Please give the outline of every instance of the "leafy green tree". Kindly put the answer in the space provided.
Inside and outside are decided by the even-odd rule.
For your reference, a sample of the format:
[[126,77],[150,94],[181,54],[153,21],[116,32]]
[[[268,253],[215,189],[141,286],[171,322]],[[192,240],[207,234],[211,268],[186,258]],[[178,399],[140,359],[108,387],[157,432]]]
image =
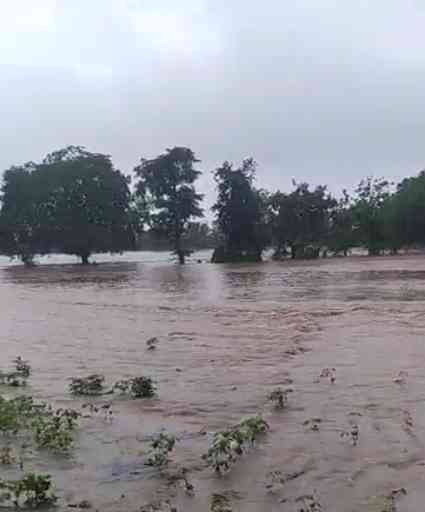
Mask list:
[[32,265],[34,256],[38,253],[42,254],[48,252],[48,248],[42,235],[42,208],[40,208],[41,201],[44,191],[40,188],[35,176],[37,167],[35,163],[30,162],[21,166],[14,166],[4,172],[1,193],[0,232],[0,252],[11,257],[19,257],[25,265]]
[[216,224],[223,239],[223,245],[215,250],[213,262],[254,261],[261,261],[261,255],[268,242],[265,220],[265,213],[266,209],[264,192],[255,188],[253,184],[256,173],[256,164],[253,158],[244,159],[241,166],[235,169],[229,162],[224,162],[222,166],[215,170],[214,177],[217,184],[218,194],[217,200],[212,209],[216,215]]
[[408,246],[417,245],[421,246],[425,245],[425,171],[421,171],[417,176],[404,179],[398,186],[396,193],[392,195],[391,200],[386,203],[385,208],[386,226],[392,239],[393,251],[404,245]]
[[294,182],[295,190],[288,194],[277,192],[270,197],[270,201],[273,245],[275,249],[275,259],[286,255],[289,248],[292,258],[304,258],[317,257],[322,246],[326,244],[329,227],[330,211],[337,204],[327,191],[326,186],[319,186],[310,191],[308,183],[298,184]]
[[384,224],[385,220],[383,213],[383,208],[389,199],[390,195],[390,184],[386,179],[369,177],[364,180],[362,180],[356,190],[356,194],[354,198],[353,209],[355,233],[358,243],[367,248],[369,255],[379,255],[384,249],[388,247],[388,241],[386,236]]
[[131,224],[129,179],[113,166],[111,159],[108,155],[88,152],[81,146],[70,146],[47,155],[37,170],[38,177],[48,194],[47,202],[43,204],[44,210],[43,221],[46,228],[49,246],[56,251],[79,256],[84,264],[88,263],[90,255],[95,252],[119,252],[134,247],[134,234]]
[[203,211],[200,205],[204,195],[197,193],[194,184],[201,174],[194,166],[199,162],[192,150],[185,147],[175,147],[153,159],[141,159],[141,163],[134,170],[139,179],[136,186],[136,194],[147,204],[151,206],[150,219],[151,229],[159,235],[168,237],[174,253],[181,264],[185,264],[185,258],[191,251],[183,246],[183,238],[187,231],[192,220],[203,216]]
[[343,196],[330,211],[330,217],[329,234],[327,242],[328,249],[334,254],[337,255],[342,253],[344,256],[348,256],[348,252],[355,244],[355,240],[353,226],[354,223],[350,197],[345,189],[343,192]]

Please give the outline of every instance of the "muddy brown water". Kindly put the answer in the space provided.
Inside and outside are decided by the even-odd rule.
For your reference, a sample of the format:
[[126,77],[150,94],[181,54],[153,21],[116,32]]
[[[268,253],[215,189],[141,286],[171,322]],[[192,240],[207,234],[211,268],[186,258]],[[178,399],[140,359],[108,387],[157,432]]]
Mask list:
[[[69,459],[36,452],[28,454],[24,469],[51,473],[61,499],[59,509],[67,510],[67,504],[87,499],[100,511],[135,511],[145,504],[167,498],[179,512],[208,511],[212,493],[227,493],[234,511],[298,511],[303,505],[297,498],[314,492],[324,512],[391,511],[389,496],[393,490],[404,486],[408,494],[393,501],[398,512],[423,510],[425,492],[425,256],[331,259],[316,262],[221,266],[191,263],[181,268],[167,261],[143,262],[133,255],[130,261],[107,262],[86,268],[68,264],[50,264],[31,269],[3,265],[0,269],[0,367],[6,367],[17,354],[32,361],[33,374],[26,393],[58,405],[79,407],[83,401],[72,399],[67,390],[70,376],[104,373],[109,382],[135,375],[150,375],[158,382],[159,398],[152,400],[113,399],[114,421],[106,422],[101,418],[82,420],[73,456]],[[214,431],[261,412],[270,424],[270,432],[224,476],[218,476],[201,461]],[[142,464],[152,435],[164,429],[175,434],[178,440],[168,469],[161,472]],[[266,396],[290,377],[293,381],[288,410],[274,411]],[[181,485],[171,483],[170,475],[184,465],[195,490],[194,498],[186,495]],[[354,423],[360,428],[357,447],[341,434],[350,432]],[[336,381],[318,377],[324,368],[336,368]],[[148,352],[145,341],[154,335],[159,338],[158,348]],[[17,469],[0,467],[1,477],[17,476]],[[308,420],[319,418],[319,430],[312,430]],[[400,372],[404,372],[402,382],[393,382]]]

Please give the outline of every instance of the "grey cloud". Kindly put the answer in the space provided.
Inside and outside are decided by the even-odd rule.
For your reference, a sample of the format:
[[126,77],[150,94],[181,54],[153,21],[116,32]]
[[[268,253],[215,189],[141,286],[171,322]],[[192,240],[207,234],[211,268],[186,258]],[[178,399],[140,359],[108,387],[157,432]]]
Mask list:
[[[44,13],[22,20],[15,0],[6,1],[0,36],[0,136],[1,142],[0,169],[31,159],[41,158],[46,152],[67,144],[83,144],[92,150],[109,152],[119,167],[129,173],[141,155],[152,156],[175,144],[190,145],[202,160],[201,168],[207,172],[200,182],[210,204],[214,194],[210,171],[225,158],[236,162],[251,154],[259,163],[259,184],[274,188],[288,189],[292,178],[328,184],[333,191],[353,186],[367,174],[385,175],[397,179],[422,169],[425,161],[422,138],[425,129],[423,36],[424,9],[419,1],[403,2],[392,0],[346,2],[326,0],[287,2],[269,0],[264,2],[186,1],[94,1],[55,2],[46,0]],[[32,4],[22,1],[22,11]]]

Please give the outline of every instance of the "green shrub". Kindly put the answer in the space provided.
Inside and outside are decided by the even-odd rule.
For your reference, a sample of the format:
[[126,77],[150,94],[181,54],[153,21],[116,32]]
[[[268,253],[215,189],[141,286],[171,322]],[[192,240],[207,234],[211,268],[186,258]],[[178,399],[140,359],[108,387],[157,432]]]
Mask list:
[[151,444],[151,448],[147,458],[146,465],[160,467],[168,463],[168,454],[173,450],[175,443],[175,438],[173,435],[162,433],[160,433],[158,437],[153,440]]
[[54,494],[50,475],[38,475],[31,473],[18,480],[6,480],[0,479],[0,503],[7,507],[13,507],[17,508],[26,507],[33,508],[50,505],[54,505],[58,498]]
[[203,458],[206,459],[208,465],[212,467],[218,473],[227,471],[248,448],[253,445],[257,437],[261,434],[266,432],[269,428],[265,420],[260,416],[255,416],[242,421],[237,425],[224,431],[220,431],[215,434],[211,445],[207,453]]
[[73,395],[86,396],[95,396],[104,394],[105,390],[104,384],[105,378],[103,375],[97,374],[92,374],[87,377],[79,378],[72,378],[69,387],[70,391]]
[[127,394],[133,398],[153,398],[156,394],[156,387],[153,381],[150,377],[145,377],[141,376],[125,380],[118,381],[113,388],[115,390],[119,390],[122,394]]

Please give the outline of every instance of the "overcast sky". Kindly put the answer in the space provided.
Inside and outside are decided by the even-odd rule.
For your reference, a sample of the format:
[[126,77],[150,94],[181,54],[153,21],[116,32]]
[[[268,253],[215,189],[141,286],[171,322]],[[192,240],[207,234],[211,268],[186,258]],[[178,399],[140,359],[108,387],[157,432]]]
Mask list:
[[142,156],[151,157],[174,145],[190,146],[202,161],[200,168],[206,172],[200,184],[210,203],[215,191],[210,171],[225,159],[236,162],[251,154],[259,163],[258,185],[288,190],[292,179],[328,184],[334,192],[345,186],[351,189],[366,174],[383,175],[397,179],[425,168],[425,1],[413,0],[210,0],[0,0],[0,170],[31,159],[38,160],[50,151],[70,144],[85,145],[89,150],[109,153],[118,167],[128,174]]

